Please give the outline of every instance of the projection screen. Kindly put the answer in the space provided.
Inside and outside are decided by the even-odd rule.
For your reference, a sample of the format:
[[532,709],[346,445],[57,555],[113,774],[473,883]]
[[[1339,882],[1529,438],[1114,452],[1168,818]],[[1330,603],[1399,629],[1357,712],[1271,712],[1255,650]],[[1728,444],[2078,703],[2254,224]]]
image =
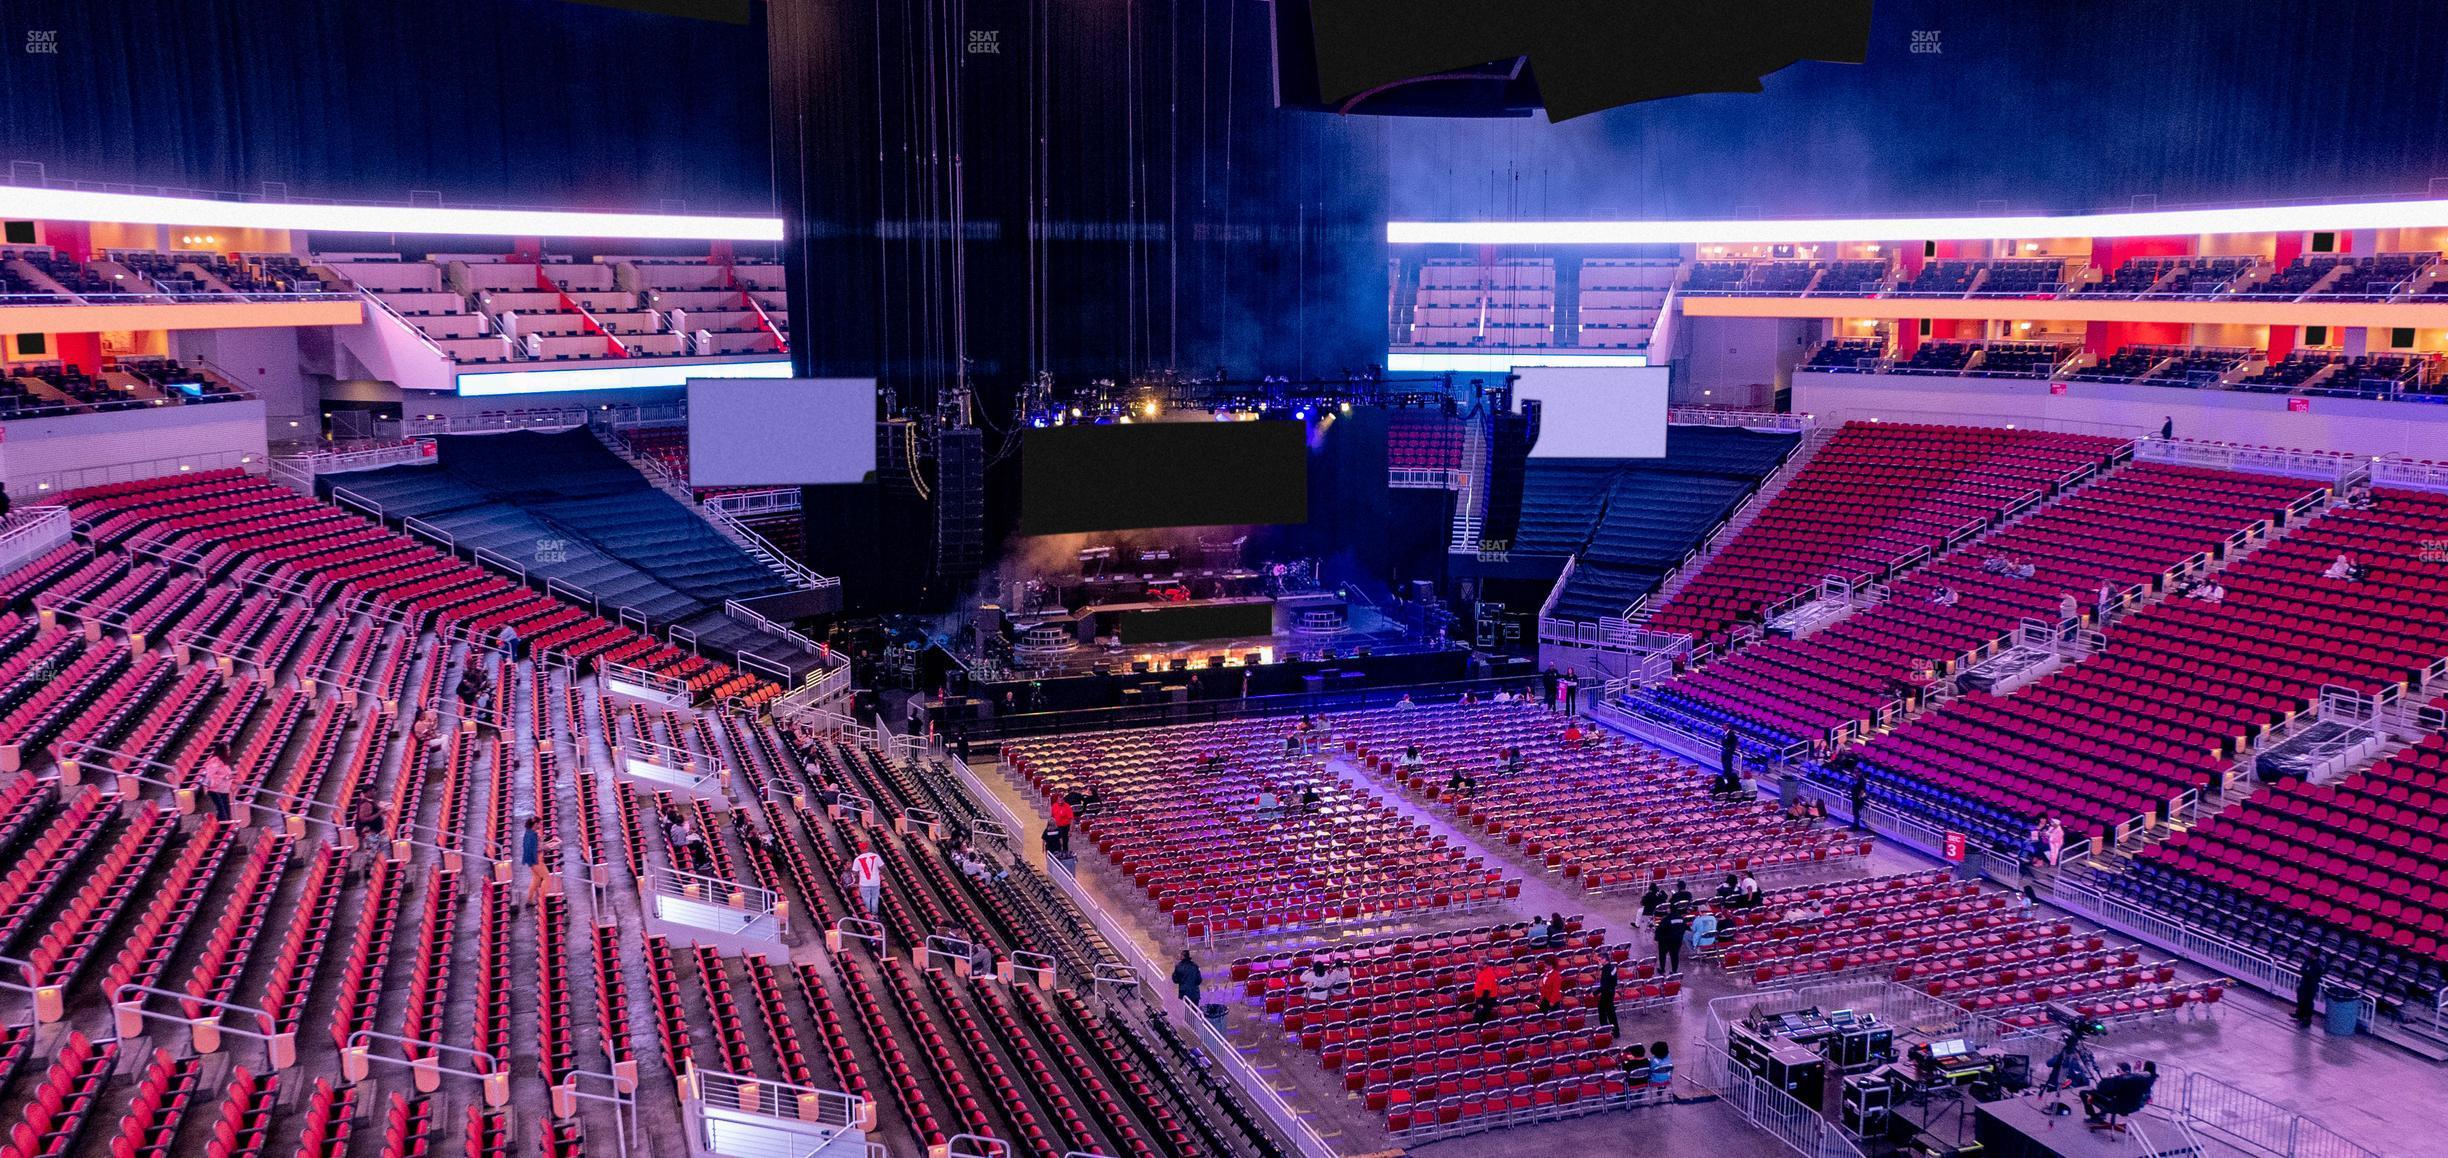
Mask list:
[[828,378],[824,379],[691,379],[688,383],[689,483],[698,487],[823,485],[864,482],[874,473],[877,441],[876,382],[873,378]]
[[1513,389],[1517,401],[1538,401],[1542,418],[1530,458],[1656,458],[1665,456],[1669,370],[1664,367],[1519,367]]

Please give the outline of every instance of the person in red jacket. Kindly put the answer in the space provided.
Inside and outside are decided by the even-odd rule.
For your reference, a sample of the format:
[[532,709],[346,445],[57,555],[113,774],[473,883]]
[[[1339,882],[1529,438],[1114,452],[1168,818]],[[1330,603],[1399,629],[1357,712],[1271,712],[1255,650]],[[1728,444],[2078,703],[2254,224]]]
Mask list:
[[1064,854],[1069,852],[1069,831],[1075,819],[1075,812],[1069,801],[1058,798],[1052,803],[1050,816],[1052,828],[1049,850]]
[[1498,993],[1501,983],[1501,975],[1491,960],[1481,963],[1474,975],[1469,1001],[1474,1007],[1474,1023],[1483,1023],[1493,1019],[1497,1010]]
[[1551,1012],[1561,1007],[1564,988],[1564,975],[1558,963],[1550,959],[1539,983],[1538,994],[1542,1012]]

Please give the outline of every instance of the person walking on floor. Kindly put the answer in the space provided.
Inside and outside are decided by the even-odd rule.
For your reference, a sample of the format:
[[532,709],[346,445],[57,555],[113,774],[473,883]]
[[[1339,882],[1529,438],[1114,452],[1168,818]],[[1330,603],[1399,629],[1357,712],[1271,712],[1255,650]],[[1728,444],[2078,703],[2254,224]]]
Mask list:
[[1203,975],[1190,950],[1185,949],[1173,969],[1171,976],[1178,995],[1193,1017],[1201,1012],[1201,989],[1203,982]]
[[2300,1027],[2309,1027],[2313,1021],[2320,990],[2328,969],[2325,956],[2316,950],[2305,961],[2300,971],[2295,996],[2294,1019]]
[[226,823],[232,818],[231,801],[235,786],[235,773],[228,759],[227,743],[217,743],[211,745],[202,767],[200,783],[217,820]]
[[1852,831],[1863,831],[1866,826],[1866,808],[1868,800],[1868,793],[1866,773],[1856,766],[1849,787],[1849,801],[1851,808],[1849,826]]
[[1619,980],[1618,964],[1611,957],[1603,962],[1595,985],[1594,1001],[1597,1011],[1598,1023],[1610,1030],[1617,1029],[1616,999]]
[[857,890],[861,906],[870,918],[876,916],[880,908],[881,880],[883,867],[881,857],[873,851],[869,842],[862,840],[858,844],[858,853],[853,859],[849,867],[851,882]]
[[1660,918],[1655,933],[1655,938],[1661,970],[1667,974],[1680,973],[1680,958],[1689,926],[1689,917],[1678,908],[1670,910]]

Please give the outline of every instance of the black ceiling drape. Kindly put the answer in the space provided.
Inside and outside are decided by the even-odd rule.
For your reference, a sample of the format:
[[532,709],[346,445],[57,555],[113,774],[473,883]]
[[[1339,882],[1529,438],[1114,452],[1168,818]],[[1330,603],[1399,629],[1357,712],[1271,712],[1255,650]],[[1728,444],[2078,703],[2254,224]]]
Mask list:
[[[414,190],[438,193],[450,203],[658,210],[668,198],[695,212],[771,212],[762,28],[549,0],[10,0],[0,53],[0,161],[41,163],[49,177],[258,193],[262,182],[284,182],[291,196],[404,202]],[[29,32],[56,33],[57,53],[25,52]]]

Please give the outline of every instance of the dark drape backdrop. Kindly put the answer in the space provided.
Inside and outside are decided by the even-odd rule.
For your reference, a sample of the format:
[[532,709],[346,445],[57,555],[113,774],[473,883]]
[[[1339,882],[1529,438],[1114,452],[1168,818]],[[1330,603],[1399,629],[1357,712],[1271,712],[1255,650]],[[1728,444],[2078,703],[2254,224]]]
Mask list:
[[[414,190],[435,193],[450,203],[658,210],[670,199],[698,212],[771,212],[762,28],[550,0],[9,0],[0,39],[0,161],[41,163],[47,176],[259,194],[261,182],[284,182],[291,196],[405,202]],[[56,33],[57,53],[29,53],[22,48],[30,31]]]
[[1090,4],[1020,0],[772,0],[769,23],[778,181],[792,226],[794,346],[808,373],[876,375],[922,396],[955,380],[963,357],[996,422],[1011,386],[1042,370],[1072,381],[1156,370],[1316,373],[1363,368],[1383,355],[1382,126],[1365,120],[1274,113],[1268,52],[1270,6],[1260,0]]

